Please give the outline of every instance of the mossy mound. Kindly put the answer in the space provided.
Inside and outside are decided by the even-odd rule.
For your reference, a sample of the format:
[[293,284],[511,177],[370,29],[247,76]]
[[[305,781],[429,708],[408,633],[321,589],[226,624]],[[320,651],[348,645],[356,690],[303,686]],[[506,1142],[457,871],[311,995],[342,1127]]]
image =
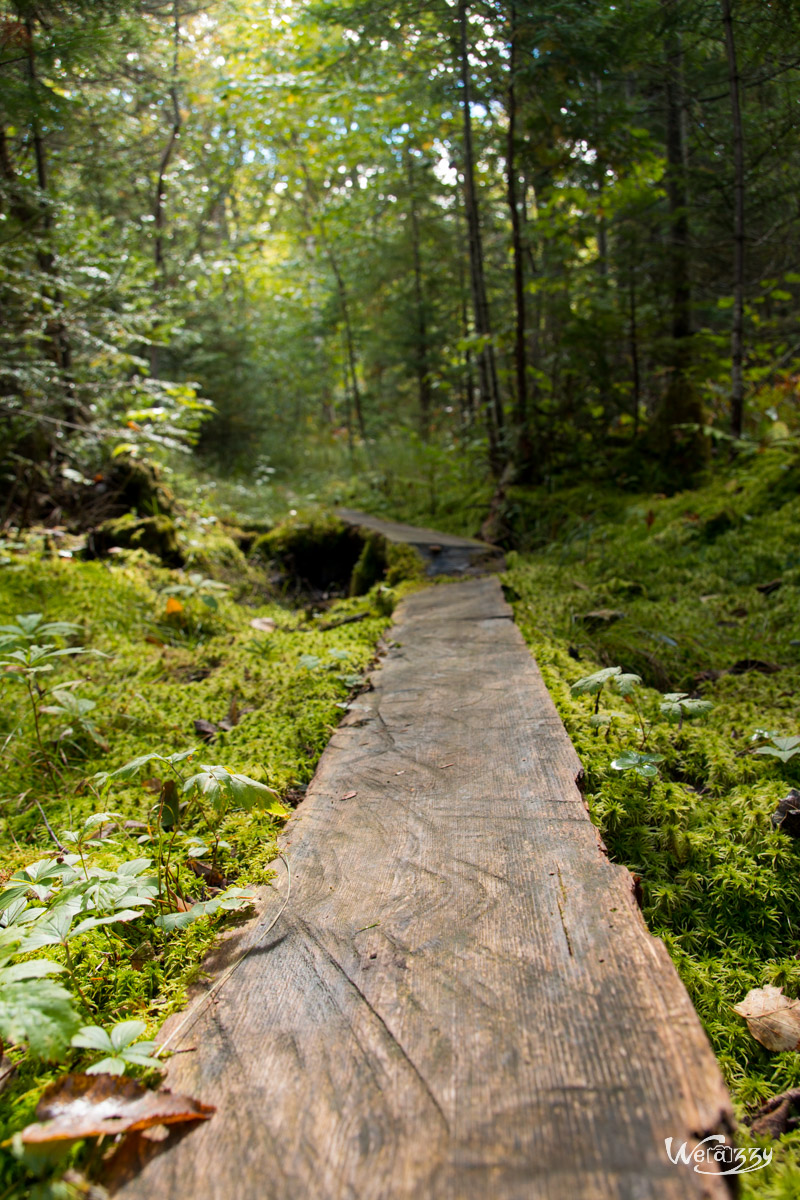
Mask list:
[[278,574],[278,580],[287,591],[328,592],[347,593],[353,571],[364,547],[364,535],[358,530],[347,526],[337,518],[323,513],[314,513],[294,517],[257,538],[252,547],[251,556],[271,564]]
[[105,521],[90,533],[87,546],[88,557],[105,557],[115,548],[143,550],[160,560],[165,566],[178,567],[183,565],[185,558],[178,541],[177,529],[172,518],[166,515],[161,515],[139,518],[130,513],[120,517]]
[[286,592],[359,596],[365,594],[381,581],[394,585],[404,580],[421,579],[424,575],[424,565],[417,551],[410,546],[390,543],[380,534],[347,525],[336,517],[325,513],[314,513],[295,517],[278,525],[254,541],[250,554],[252,560],[269,563],[277,575],[276,581]]

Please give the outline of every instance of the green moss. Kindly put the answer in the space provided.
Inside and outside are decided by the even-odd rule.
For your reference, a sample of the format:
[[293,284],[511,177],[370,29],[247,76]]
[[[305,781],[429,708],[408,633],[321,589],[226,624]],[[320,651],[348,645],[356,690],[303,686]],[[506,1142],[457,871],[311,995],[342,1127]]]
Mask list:
[[90,536],[90,551],[95,556],[104,556],[114,547],[143,550],[161,560],[166,566],[177,567],[183,564],[184,556],[179,545],[175,524],[169,516],[162,514],[139,518],[130,513],[122,517],[108,520],[93,530]]
[[425,578],[425,564],[419,552],[415,547],[400,543],[388,543],[386,549],[386,582],[390,587],[404,580],[421,580]]
[[387,540],[381,535],[376,533],[368,532],[364,535],[364,541],[361,553],[353,569],[350,582],[349,591],[352,596],[360,595],[366,592],[385,576],[387,565]]
[[346,591],[364,545],[364,536],[358,530],[346,525],[336,517],[322,512],[314,512],[297,516],[281,523],[269,532],[257,537],[250,554],[278,568],[286,587],[306,590],[335,588]]
[[[234,591],[218,593],[214,612],[202,600],[202,588],[179,593],[180,611],[167,614],[168,588],[187,586],[188,574],[163,568],[139,553],[100,561],[39,557],[35,537],[0,570],[0,625],[22,613],[43,612],[47,619],[78,622],[81,634],[69,640],[103,655],[65,658],[44,683],[81,679],[76,693],[96,703],[91,714],[106,750],[86,736],[56,740],[63,724],[55,715],[41,717],[44,748],[57,764],[57,785],[43,763],[23,687],[14,673],[0,672],[0,866],[3,876],[54,851],[35,803],[38,799],[56,832],[74,828],[92,812],[111,809],[135,824],[118,828],[110,841],[92,852],[92,862],[106,867],[153,852],[147,840],[155,796],[144,784],[158,767],[101,794],[94,777],[150,750],[165,754],[197,746],[198,762],[217,763],[266,783],[292,802],[299,798],[347,702],[373,659],[375,645],[389,618],[384,588],[334,606],[310,617],[275,602],[250,606],[235,602]],[[167,937],[146,921],[91,932],[72,946],[77,970],[94,1010],[91,1019],[105,1025],[127,1018],[143,1018],[153,1034],[168,1013],[179,1007],[220,927],[221,917],[205,918]],[[281,820],[260,811],[230,810],[219,832],[231,844],[221,863],[228,879],[236,884],[263,883],[270,877]],[[0,1099],[0,1137],[6,1137],[32,1118],[33,1104],[54,1070],[28,1057]],[[187,540],[196,564],[218,577],[237,567],[239,552],[227,534],[213,526],[208,537],[196,526]],[[180,861],[177,868],[181,889],[189,901],[206,898],[205,885]],[[234,723],[207,745],[200,742],[193,723],[197,720]],[[20,1176],[8,1157],[0,1166],[0,1191]],[[366,609],[367,619],[325,630],[320,625]],[[270,633],[251,625],[255,617],[270,618],[276,626]],[[76,1051],[64,1065],[80,1067],[83,1061]],[[251,564],[248,577],[260,574]]]
[[[505,584],[522,631],[533,649],[586,770],[586,800],[613,858],[642,876],[645,920],[667,945],[717,1053],[741,1114],[767,1097],[800,1084],[800,1054],[766,1052],[732,1010],[749,988],[775,983],[800,996],[800,845],[770,827],[770,814],[790,787],[800,787],[800,756],[785,765],[753,754],[750,738],[756,727],[800,734],[800,603],[795,573],[800,563],[796,538],[800,509],[797,487],[783,482],[794,460],[776,450],[741,464],[704,488],[672,498],[601,496],[592,512],[590,488],[555,496],[551,518],[561,535],[530,557],[511,553]],[[590,698],[571,696],[569,684],[603,665],[618,665],[645,677],[636,697],[647,732],[647,750],[664,755],[660,777],[651,785],[610,765],[623,749],[642,749],[643,737],[635,706],[609,690],[600,705],[612,714],[608,727],[592,729]],[[765,1198],[795,1196],[800,1175],[800,1137],[794,1133],[777,1145],[775,1165],[746,1179],[746,1195]],[[716,706],[703,722],[669,725],[658,711],[661,690],[697,692]],[[621,607],[627,615],[609,628],[590,631],[574,617],[604,603]],[[540,531],[549,520],[546,497],[525,499]],[[740,669],[748,659],[780,667],[772,673]],[[757,587],[776,578],[784,583],[767,596]],[[765,505],[766,494],[783,503]]]

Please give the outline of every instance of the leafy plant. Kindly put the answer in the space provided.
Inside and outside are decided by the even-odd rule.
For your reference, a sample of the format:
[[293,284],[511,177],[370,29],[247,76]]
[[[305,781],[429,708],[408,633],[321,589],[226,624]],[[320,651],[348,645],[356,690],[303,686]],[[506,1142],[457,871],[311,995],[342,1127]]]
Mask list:
[[638,777],[651,781],[658,776],[658,764],[665,760],[663,755],[626,750],[611,762],[612,769],[622,772],[632,771]]
[[170,585],[162,590],[161,594],[168,597],[181,597],[190,598],[197,597],[211,610],[215,612],[218,608],[218,600],[230,591],[229,585],[224,583],[204,576],[197,572],[190,572],[187,577],[188,582],[179,584]]
[[32,613],[28,614],[16,614],[12,624],[0,626],[0,653],[31,643],[35,640],[59,637],[65,638],[78,635],[82,632],[81,626],[69,621],[45,622],[42,613]]
[[756,737],[769,739],[769,744],[755,747],[752,753],[777,758],[783,763],[787,763],[800,754],[800,736],[793,736],[787,737],[763,731],[757,731]]
[[5,1043],[10,1045],[27,1042],[32,1052],[46,1060],[55,1059],[62,1054],[79,1023],[72,996],[64,987],[47,977],[66,970],[61,964],[43,958],[14,963],[12,959],[20,953],[21,938],[18,931],[6,929],[0,935],[0,1035]]
[[598,714],[601,693],[606,684],[612,684],[621,695],[630,696],[636,686],[641,685],[641,676],[631,673],[625,673],[620,666],[613,666],[599,671],[578,680],[572,684],[570,689],[573,696],[585,695],[596,696],[594,714]]
[[163,1064],[153,1057],[156,1042],[148,1040],[139,1040],[146,1029],[145,1021],[129,1020],[115,1024],[109,1031],[98,1025],[82,1026],[71,1040],[71,1045],[76,1048],[91,1050],[104,1056],[86,1069],[86,1074],[100,1074],[123,1075],[132,1067],[163,1068]]
[[208,901],[199,902],[185,910],[164,914],[156,918],[155,925],[169,932],[186,927],[202,917],[214,914],[219,911],[234,911],[242,909],[253,902],[254,896],[250,889],[233,886]]
[[677,722],[680,728],[685,720],[698,718],[706,715],[713,710],[713,704],[709,701],[697,698],[693,698],[686,692],[664,693],[660,707],[660,712],[672,722]]
[[76,695],[74,691],[68,690],[70,685],[63,684],[50,691],[49,696],[52,702],[39,708],[39,713],[61,717],[69,723],[61,729],[58,736],[59,740],[71,739],[82,734],[88,737],[103,750],[108,750],[108,745],[98,732],[94,722],[86,715],[97,707],[94,701]]

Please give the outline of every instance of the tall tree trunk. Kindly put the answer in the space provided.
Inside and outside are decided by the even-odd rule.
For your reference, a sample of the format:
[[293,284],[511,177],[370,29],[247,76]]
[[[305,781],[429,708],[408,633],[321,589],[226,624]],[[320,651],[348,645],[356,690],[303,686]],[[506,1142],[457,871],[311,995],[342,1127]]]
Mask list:
[[361,438],[366,442],[366,431],[362,400],[358,378],[355,345],[350,312],[349,297],[336,259],[328,247],[327,256],[336,282],[344,326],[347,357],[350,375],[351,389],[357,424]]
[[[684,137],[682,62],[682,53],[677,31],[670,30],[667,40],[667,67],[665,83],[666,121],[667,185],[670,220],[670,256],[672,319],[672,337],[677,344],[692,336],[691,309],[691,289],[689,269],[689,226],[686,172],[687,156]],[[675,0],[664,0],[671,25],[675,15]]]
[[418,384],[420,433],[424,439],[429,435],[432,400],[430,373],[428,337],[421,260],[419,218],[412,156],[406,146],[404,152],[409,192],[409,209],[411,234],[417,342],[415,353],[416,372]]
[[[351,391],[356,418],[361,438],[366,442],[366,430],[362,400],[357,369],[357,359],[349,296],[337,258],[327,236],[324,219],[321,212],[316,188],[304,159],[298,158],[299,166],[304,179],[307,203],[301,205],[302,218],[310,239],[314,242],[319,238],[324,255],[327,260],[335,279],[342,317],[345,336],[346,362],[350,377]],[[312,210],[318,213],[318,231],[315,231],[311,217]],[[292,145],[296,150],[296,140],[292,139]]]
[[721,0],[725,37],[733,134],[734,204],[734,300],[731,336],[731,429],[734,436],[741,436],[744,410],[743,340],[745,282],[745,187],[744,144],[740,92],[740,81],[737,60],[731,0]]
[[[180,133],[182,124],[178,96],[178,81],[180,38],[180,16],[178,0],[173,1],[173,54],[169,95],[172,108],[172,123],[168,139],[163,151],[159,164],[153,207],[154,231],[154,259],[156,270],[155,291],[160,292],[164,285],[166,264],[164,247],[166,183],[166,176]],[[150,368],[152,376],[157,376],[159,365],[159,346],[152,345],[150,351]]]
[[516,5],[512,0],[510,11],[509,62],[509,82],[507,103],[508,127],[506,160],[507,168],[507,201],[511,220],[515,309],[515,335],[514,352],[516,387],[516,421],[518,428],[518,436],[522,439],[525,435],[528,416],[528,400],[524,255],[520,214],[517,191],[516,134],[517,108],[515,75],[517,66],[517,16]]
[[688,158],[685,129],[682,52],[677,22],[679,12],[677,0],[660,0],[665,22],[666,61],[664,85],[667,201],[669,214],[669,267],[672,317],[671,322],[672,341],[669,379],[651,428],[651,447],[674,482],[689,483],[708,454],[706,440],[700,428],[702,424],[702,406],[696,386],[691,378],[692,302],[690,271],[690,237],[687,176]]
[[474,150],[472,132],[471,100],[467,0],[458,0],[457,16],[458,20],[459,64],[462,93],[463,123],[463,178],[465,210],[468,234],[470,272],[475,328],[481,344],[478,359],[479,392],[486,417],[489,448],[490,467],[496,475],[501,471],[500,435],[503,427],[503,412],[499,393],[484,272],[484,262],[479,211],[475,182]]
[[465,219],[462,206],[456,192],[456,209],[458,244],[457,254],[459,289],[461,336],[466,347],[464,353],[464,372],[462,390],[462,425],[465,430],[472,427],[478,415],[478,408],[476,401],[474,364],[472,352],[468,345],[471,332],[469,316],[469,287],[466,276],[465,264],[468,257],[465,230]]
[[[48,194],[48,178],[45,146],[38,115],[36,90],[38,81],[34,35],[34,22],[32,16],[26,16],[25,23],[27,53],[26,70],[31,101],[31,129],[39,197],[38,224],[42,237],[37,243],[36,255],[38,266],[43,275],[53,277],[49,289],[54,306],[58,311],[64,299],[55,278],[56,263],[52,245],[53,222]],[[71,346],[62,315],[57,315],[48,319],[45,325],[44,352],[59,371],[67,414],[74,417],[76,404],[74,380],[70,373],[72,362]]]
[[628,278],[629,347],[631,361],[633,401],[632,405],[633,427],[633,437],[635,441],[638,437],[641,391],[638,329],[635,278],[634,267],[631,263]]

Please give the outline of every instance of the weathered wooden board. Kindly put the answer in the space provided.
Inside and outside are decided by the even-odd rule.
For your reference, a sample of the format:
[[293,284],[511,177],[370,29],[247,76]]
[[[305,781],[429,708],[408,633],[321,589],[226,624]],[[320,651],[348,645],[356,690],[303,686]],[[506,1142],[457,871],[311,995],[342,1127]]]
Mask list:
[[[668,1161],[663,1139],[691,1142],[731,1122],[730,1102],[699,1021],[663,947],[648,934],[633,900],[629,873],[607,860],[575,784],[580,763],[493,577],[427,589],[400,606],[389,655],[334,737],[284,839],[294,868],[291,902],[275,928],[179,1041],[193,1049],[170,1063],[168,1084],[218,1105],[216,1116],[153,1159],[120,1193],[127,1200],[653,1200],[728,1196],[725,1182]],[[277,912],[280,884],[269,900]],[[256,939],[255,924],[240,937]]]
[[337,515],[347,524],[370,530],[381,534],[390,542],[408,544],[417,549],[425,562],[427,574],[432,577],[438,575],[471,575],[503,570],[505,566],[504,556],[498,548],[476,539],[449,534],[379,518],[354,510],[342,508],[337,510]]

